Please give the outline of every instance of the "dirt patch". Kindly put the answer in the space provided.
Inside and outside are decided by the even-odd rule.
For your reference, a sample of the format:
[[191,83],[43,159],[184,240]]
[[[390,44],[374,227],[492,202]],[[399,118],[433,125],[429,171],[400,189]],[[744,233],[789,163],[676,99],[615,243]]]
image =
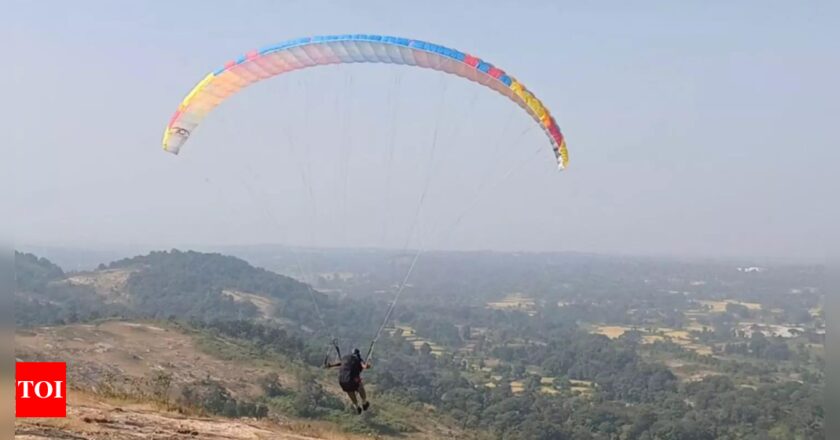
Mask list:
[[275,305],[271,299],[256,294],[233,290],[224,290],[221,292],[238,302],[249,302],[257,307],[263,319],[269,319],[273,316]]
[[594,329],[593,333],[604,335],[611,339],[615,339],[619,337],[628,331],[631,331],[632,329],[628,327],[618,326],[599,326]]
[[485,305],[488,309],[499,310],[517,310],[526,312],[531,316],[535,316],[537,307],[535,300],[520,293],[514,293],[516,294],[509,295],[500,301],[494,302],[489,302]]
[[[138,404],[117,405],[113,403],[105,402],[83,393],[70,391],[68,395],[67,419],[16,419],[15,424],[15,439],[104,439],[113,440],[146,439],[222,439],[251,440],[268,439],[291,440],[313,440],[324,437],[312,437],[290,432],[291,427],[281,423],[246,419],[232,419],[193,417],[162,411],[148,405]],[[330,436],[329,438],[351,438]]]
[[77,274],[67,278],[64,283],[71,285],[80,285],[92,287],[96,293],[102,297],[105,302],[126,304],[131,299],[126,287],[129,278],[136,270],[124,269],[110,269],[104,270]]
[[741,305],[752,311],[760,310],[762,309],[762,305],[758,303],[753,303],[743,302],[732,300],[726,300],[716,301],[702,300],[696,301],[704,306],[709,307],[710,311],[714,313],[721,313],[726,311],[726,306],[729,304],[734,304]]
[[278,373],[283,385],[294,384],[294,379],[284,374],[284,365],[268,366],[226,362],[200,351],[193,337],[177,329],[154,324],[113,321],[95,325],[76,325],[42,328],[35,331],[15,334],[16,357],[29,361],[62,361],[67,363],[68,373],[68,382],[78,388],[91,390],[97,392],[129,393],[141,392],[146,381],[155,371],[170,374],[175,385],[193,382],[207,377],[220,381],[237,396],[255,396],[261,394],[254,379],[270,372]]

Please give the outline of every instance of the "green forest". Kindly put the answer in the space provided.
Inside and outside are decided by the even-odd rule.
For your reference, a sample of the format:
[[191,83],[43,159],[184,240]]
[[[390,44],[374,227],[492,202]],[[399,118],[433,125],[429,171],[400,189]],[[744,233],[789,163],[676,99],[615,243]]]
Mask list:
[[[525,264],[503,270],[504,256],[443,255],[420,268],[414,285],[396,311],[376,347],[372,369],[364,375],[377,396],[418,411],[428,407],[479,437],[502,439],[638,440],[765,439],[822,439],[824,371],[821,296],[812,286],[819,267],[781,267],[764,277],[745,278],[742,273],[720,265],[617,260],[567,256],[550,259],[541,266]],[[15,257],[17,276],[15,313],[19,327],[90,322],[107,318],[167,320],[199,333],[214,334],[253,348],[258,357],[292,359],[310,367],[300,391],[284,390],[270,378],[258,379],[266,397],[258,402],[238,402],[210,381],[183,391],[186,400],[206,400],[213,413],[233,417],[263,417],[270,411],[289,411],[300,417],[329,418],[345,413],[344,403],[320,389],[315,379],[336,335],[343,350],[356,346],[366,349],[383,318],[394,291],[375,294],[373,288],[389,285],[393,266],[365,263],[370,275],[347,280],[343,295],[334,294],[343,286],[331,279],[311,286],[231,256],[174,250],[114,261],[88,273],[67,273],[46,259],[19,252]],[[371,419],[368,428],[374,432],[394,433],[411,428]],[[125,276],[124,283],[114,288],[83,280]],[[471,261],[456,273],[448,273],[452,257]],[[560,260],[571,261],[560,274],[548,269]],[[272,307],[263,306],[248,295],[257,295]]]

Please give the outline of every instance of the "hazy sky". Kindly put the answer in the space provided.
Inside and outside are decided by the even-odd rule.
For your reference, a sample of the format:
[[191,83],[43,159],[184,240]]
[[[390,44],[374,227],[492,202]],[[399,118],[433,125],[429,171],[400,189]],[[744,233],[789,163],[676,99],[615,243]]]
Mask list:
[[[492,1],[176,1],[14,1],[3,3],[0,23],[6,66],[1,72],[3,149],[13,186],[10,215],[15,243],[88,247],[284,243],[326,246],[414,246],[457,249],[543,250],[717,256],[819,257],[840,241],[837,117],[840,113],[838,2],[743,1],[739,2],[634,2]],[[343,33],[380,33],[423,39],[479,55],[522,80],[552,109],[568,141],[572,164],[566,172],[557,173],[546,137],[518,107],[493,92],[459,78],[421,69],[383,65],[354,65],[304,70],[257,84],[222,105],[200,126],[179,157],[164,153],[159,146],[163,128],[182,97],[206,73],[247,50],[301,36]]]

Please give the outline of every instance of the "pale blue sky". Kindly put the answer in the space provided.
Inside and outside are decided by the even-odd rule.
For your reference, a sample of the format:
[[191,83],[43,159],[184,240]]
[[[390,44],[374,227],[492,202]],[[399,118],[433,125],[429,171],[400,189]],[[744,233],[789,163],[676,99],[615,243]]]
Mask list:
[[[13,233],[18,244],[86,246],[180,246],[193,244],[288,243],[328,246],[405,246],[426,177],[431,182],[412,245],[460,249],[543,250],[710,256],[820,257],[840,240],[837,116],[840,112],[837,2],[659,2],[465,1],[461,2],[333,1],[148,1],[13,1],[4,3],[0,31],[8,66],[0,72],[4,90],[0,129],[10,137],[2,143],[11,160],[15,191],[10,202]],[[345,66],[299,72],[249,88],[209,116],[178,158],[163,153],[158,146],[164,125],[184,94],[207,72],[247,50],[303,35],[375,32],[423,39],[479,55],[522,80],[552,109],[568,140],[572,165],[566,173],[555,173],[546,141],[531,122],[502,97],[459,78],[394,66]],[[429,166],[429,151],[436,126],[439,138]],[[302,182],[301,168],[312,183],[313,199]],[[393,134],[395,149],[393,161],[385,159]],[[455,228],[462,205],[473,206]],[[517,170],[504,181],[495,180],[513,167]],[[530,159],[541,144],[547,151]]]

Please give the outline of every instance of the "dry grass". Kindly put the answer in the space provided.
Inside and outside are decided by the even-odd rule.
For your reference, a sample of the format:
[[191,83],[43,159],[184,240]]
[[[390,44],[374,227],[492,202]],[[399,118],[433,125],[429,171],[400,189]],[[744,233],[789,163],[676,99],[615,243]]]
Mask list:
[[739,302],[731,301],[734,303],[739,304],[746,307],[750,310],[754,311],[759,310],[761,310],[763,306],[762,305],[758,303]]
[[593,393],[593,391],[591,388],[583,387],[571,387],[570,390],[573,393],[584,395],[588,395]]
[[673,342],[679,343],[688,341],[689,342],[693,340],[693,339],[688,331],[682,330],[668,329],[664,328],[660,331],[663,331],[665,336],[676,341]]
[[412,344],[417,351],[425,344],[428,344],[431,349],[431,354],[438,357],[446,353],[446,349],[442,346],[418,336],[415,329],[408,325],[395,325],[395,327],[389,331],[392,336],[398,331],[400,331],[404,339]]
[[[126,383],[142,386],[152,373],[159,371],[171,374],[173,381],[173,390],[180,385],[209,377],[223,384],[238,399],[262,396],[255,379],[270,372],[277,373],[283,388],[296,389],[299,383],[293,373],[300,368],[299,364],[279,358],[268,360],[244,356],[224,360],[203,350],[206,338],[163,323],[109,321],[96,325],[74,325],[36,329],[18,332],[15,336],[16,356],[24,360],[58,360],[67,362],[69,384],[73,394],[68,394],[68,418],[45,421],[17,420],[16,427],[21,439],[25,434],[35,438],[106,438],[111,440],[189,438],[302,440],[309,439],[352,439],[371,438],[342,433],[336,423],[293,419],[275,413],[283,422],[193,416],[170,413],[165,406],[139,401],[149,397],[141,392],[113,393],[107,392],[113,377],[117,385]],[[425,417],[418,432],[404,435],[405,440],[439,438],[439,421]],[[328,393],[344,398],[332,376],[324,375],[320,381]],[[232,354],[243,348],[224,340],[213,340],[212,347],[223,349],[229,345]],[[394,415],[403,408],[384,408],[380,409]],[[416,419],[406,422],[415,426]]]
[[643,343],[646,344],[652,344],[656,342],[660,342],[665,340],[664,336],[658,335],[644,335],[643,338]]
[[431,349],[431,355],[439,356],[445,353],[445,348],[432,342],[418,338],[417,340],[410,341],[413,345],[416,350],[419,350],[424,344],[428,344]]
[[700,332],[704,331],[704,329],[712,329],[708,326],[705,326],[692,319],[689,322],[684,328],[689,331],[693,331]]
[[719,313],[725,312],[727,303],[726,301],[710,301],[702,300],[698,302],[704,306],[709,307],[712,312]]
[[[634,329],[644,332],[642,336],[642,343],[649,344],[669,340],[689,350],[705,355],[711,355],[712,351],[710,347],[698,344],[692,336],[690,331],[702,331],[702,326],[696,324],[687,328],[687,330],[680,330],[668,328],[659,328],[653,329],[654,333],[649,333],[643,329]],[[628,331],[634,330],[633,328],[624,326],[596,326],[591,333],[601,334],[613,339],[618,338]]]
[[570,391],[575,394],[586,395],[590,395],[594,392],[595,386],[594,382],[590,381],[580,380],[569,380],[570,384]]
[[536,303],[534,299],[520,294],[514,294],[506,297],[503,300],[495,302],[488,302],[486,305],[487,308],[498,310],[520,310],[533,311],[536,307]]
[[129,278],[136,270],[128,269],[110,269],[100,271],[90,272],[77,274],[66,279],[64,282],[70,285],[80,285],[92,287],[97,294],[103,297],[106,302],[113,303],[129,303],[130,297],[126,289],[126,285]]
[[222,360],[203,351],[193,337],[178,330],[150,324],[115,321],[111,321],[96,325],[77,325],[43,328],[26,334],[18,333],[15,337],[16,355],[25,359],[60,360],[68,363],[68,383],[72,380],[78,387],[102,387],[104,378],[113,376],[125,379],[120,383],[135,382],[140,383],[157,371],[172,374],[174,384],[189,382],[209,376],[221,380],[234,394],[251,396],[261,394],[253,378],[272,372],[278,373],[284,386],[293,386],[296,382],[290,373],[284,370],[284,366],[238,360],[234,362]]
[[701,355],[712,355],[713,353],[712,349],[708,346],[696,344],[685,344],[684,348],[691,350]]
[[736,304],[741,305],[753,311],[762,309],[762,305],[758,303],[754,303],[742,302],[733,300],[711,301],[705,300],[701,300],[697,302],[710,308],[712,313],[720,313],[725,312],[728,304]]
[[501,360],[497,358],[488,358],[484,360],[485,367],[486,366],[492,368],[496,367],[501,364]]
[[223,294],[228,296],[238,302],[249,302],[258,308],[263,319],[272,317],[275,305],[274,301],[263,296],[245,292],[233,290],[223,290]]
[[619,337],[628,331],[633,329],[629,327],[619,326],[598,326],[594,329],[593,333],[600,334],[604,335],[611,339],[615,339]]
[[396,324],[395,329],[401,330],[404,337],[412,336],[416,335],[416,330],[410,326],[406,325],[397,325]]

